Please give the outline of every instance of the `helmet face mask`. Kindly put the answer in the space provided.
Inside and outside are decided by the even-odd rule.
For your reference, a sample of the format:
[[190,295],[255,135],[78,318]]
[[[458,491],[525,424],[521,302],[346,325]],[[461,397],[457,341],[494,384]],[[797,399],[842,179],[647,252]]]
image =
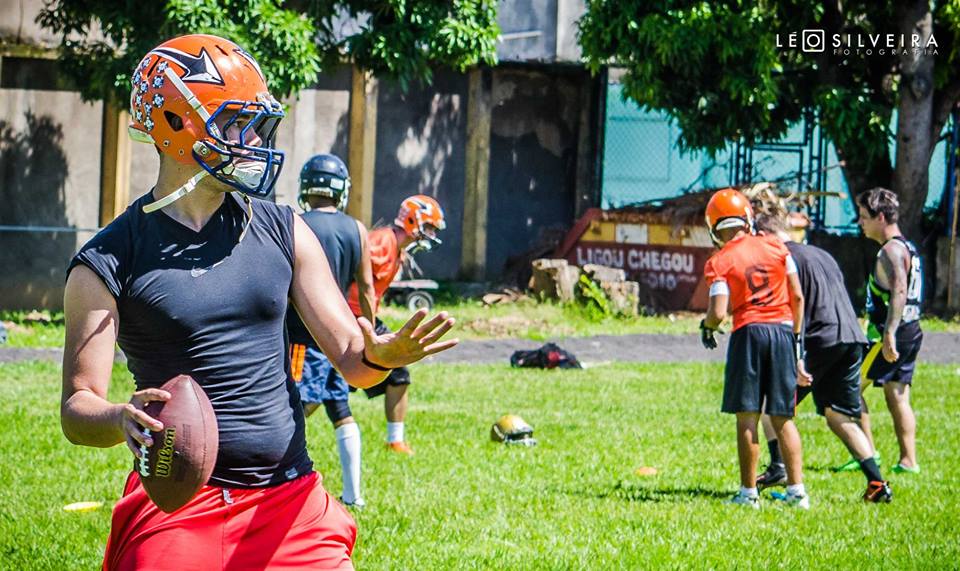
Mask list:
[[[267,196],[273,188],[283,164],[284,154],[273,148],[277,128],[284,115],[282,108],[276,101],[247,101],[229,100],[222,103],[206,122],[206,130],[211,139],[202,142],[194,150],[194,157],[200,165],[216,179],[242,192],[258,196]],[[202,159],[203,149],[207,149],[221,156],[220,164],[212,166]],[[239,132],[237,138],[227,138],[227,133]],[[260,142],[258,146],[250,142]]]

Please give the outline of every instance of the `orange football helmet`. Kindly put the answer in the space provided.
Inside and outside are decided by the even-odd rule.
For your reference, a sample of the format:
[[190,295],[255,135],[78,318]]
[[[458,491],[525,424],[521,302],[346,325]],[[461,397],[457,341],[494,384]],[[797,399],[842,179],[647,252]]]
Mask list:
[[405,231],[410,236],[417,239],[411,247],[416,250],[423,250],[428,251],[442,243],[436,236],[435,231],[445,230],[445,220],[443,211],[439,204],[434,198],[424,195],[416,195],[406,199],[402,202],[397,216],[394,223]]
[[732,188],[728,188],[715,192],[707,204],[705,218],[709,233],[713,241],[718,244],[722,243],[716,235],[717,230],[744,226],[749,232],[753,232],[753,210],[748,199],[740,192]]
[[[242,192],[262,196],[269,194],[283,164],[283,154],[273,148],[276,129],[284,113],[280,104],[269,94],[264,75],[254,58],[235,43],[217,36],[196,34],[178,37],[167,41],[150,51],[141,61],[132,74],[130,104],[131,122],[127,131],[134,140],[155,145],[160,152],[183,164],[199,164],[204,172]],[[192,184],[186,185],[172,195],[186,195],[205,174],[201,173]]]

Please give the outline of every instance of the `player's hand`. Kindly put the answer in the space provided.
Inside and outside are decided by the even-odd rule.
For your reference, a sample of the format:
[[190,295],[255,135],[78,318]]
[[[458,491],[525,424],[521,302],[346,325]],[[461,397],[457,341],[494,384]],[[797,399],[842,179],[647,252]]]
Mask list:
[[812,376],[806,371],[804,360],[798,360],[797,363],[797,385],[800,387],[807,387],[811,385],[813,380]]
[[365,353],[367,360],[382,367],[392,369],[407,365],[420,360],[427,356],[452,348],[458,343],[458,339],[439,341],[453,326],[456,321],[445,312],[441,312],[426,321],[428,310],[422,309],[416,312],[398,331],[377,335],[372,324],[364,317],[357,318],[363,334],[365,343]]
[[146,414],[143,410],[147,403],[154,401],[166,402],[171,396],[169,392],[155,388],[134,392],[128,403],[122,407],[119,421],[121,429],[124,433],[126,444],[138,459],[141,455],[140,449],[141,445],[152,446],[153,440],[149,435],[145,433],[145,429],[156,432],[163,429],[162,423]]
[[894,334],[888,334],[884,333],[882,341],[882,354],[885,360],[892,363],[897,361],[899,358],[899,354],[896,348],[896,340]]
[[714,334],[723,333],[718,330],[708,328],[705,324],[705,320],[701,320],[699,327],[700,327],[700,332],[701,342],[704,347],[711,350],[715,349],[719,346]]

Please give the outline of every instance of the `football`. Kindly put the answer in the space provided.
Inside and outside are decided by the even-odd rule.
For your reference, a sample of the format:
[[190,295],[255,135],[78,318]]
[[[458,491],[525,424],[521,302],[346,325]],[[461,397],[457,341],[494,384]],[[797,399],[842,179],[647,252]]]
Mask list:
[[165,402],[149,402],[144,410],[147,414],[161,422],[164,427],[162,431],[151,433],[153,444],[149,447],[141,447],[142,458],[136,462],[136,467],[148,496],[164,512],[171,513],[189,502],[211,476],[217,457],[219,439],[217,423],[213,407],[200,385],[191,376],[181,375],[166,382],[161,388],[169,392],[172,398]]

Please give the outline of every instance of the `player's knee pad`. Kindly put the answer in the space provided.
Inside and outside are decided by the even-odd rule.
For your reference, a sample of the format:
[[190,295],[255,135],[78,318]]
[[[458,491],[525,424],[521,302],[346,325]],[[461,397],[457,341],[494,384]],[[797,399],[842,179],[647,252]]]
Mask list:
[[349,406],[349,401],[345,400],[328,400],[323,402],[326,413],[331,422],[335,424],[340,421],[353,415]]

